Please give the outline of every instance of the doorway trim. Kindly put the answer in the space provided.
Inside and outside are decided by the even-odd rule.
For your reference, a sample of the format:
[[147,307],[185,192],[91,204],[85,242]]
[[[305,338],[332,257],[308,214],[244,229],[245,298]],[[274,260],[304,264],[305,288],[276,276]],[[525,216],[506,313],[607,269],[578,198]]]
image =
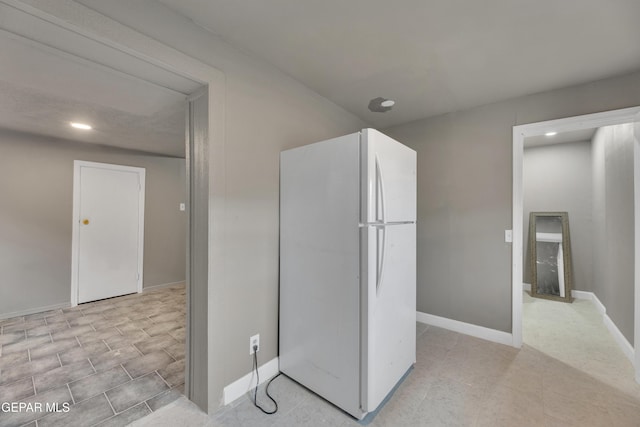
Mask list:
[[78,305],[79,289],[79,263],[80,247],[79,243],[80,225],[81,179],[80,175],[82,167],[88,167],[118,171],[137,173],[140,186],[140,190],[138,196],[138,249],[137,254],[138,258],[137,267],[138,272],[137,283],[137,292],[141,294],[143,287],[144,230],[145,183],[145,168],[78,160],[74,160],[72,216],[72,245],[71,280],[71,306],[74,307]]
[[[512,219],[513,236],[512,247],[512,328],[513,346],[519,349],[522,345],[522,316],[523,250],[523,173],[524,139],[528,137],[542,135],[550,131],[564,132],[640,121],[640,107],[628,108],[515,126],[513,126],[513,177],[512,198],[513,202]],[[634,198],[635,216],[634,220],[635,232],[635,267],[634,277],[635,287],[634,330],[634,348],[640,348],[640,141],[640,137],[635,131],[634,152]],[[636,381],[640,382],[640,351],[634,351],[636,374]]]

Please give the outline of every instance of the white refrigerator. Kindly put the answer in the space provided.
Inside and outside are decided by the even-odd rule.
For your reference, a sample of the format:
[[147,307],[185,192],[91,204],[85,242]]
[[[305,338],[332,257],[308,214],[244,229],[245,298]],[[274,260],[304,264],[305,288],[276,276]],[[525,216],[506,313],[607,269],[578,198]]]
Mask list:
[[416,152],[372,128],[357,133],[281,152],[280,165],[280,276],[279,363],[283,373],[358,419],[375,410],[414,363],[416,356]]

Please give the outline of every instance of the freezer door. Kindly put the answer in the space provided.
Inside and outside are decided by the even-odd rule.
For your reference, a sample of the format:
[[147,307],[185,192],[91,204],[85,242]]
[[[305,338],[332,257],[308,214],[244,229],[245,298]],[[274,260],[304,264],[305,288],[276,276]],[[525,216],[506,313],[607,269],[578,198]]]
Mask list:
[[363,348],[362,357],[362,407],[365,412],[374,411],[411,366],[416,362],[416,224],[397,224],[384,226],[370,226],[361,228],[361,234],[364,262],[362,274],[365,280],[363,284],[364,303],[362,307]]
[[417,166],[416,152],[408,147],[373,129],[363,129],[361,143],[362,162],[361,175],[362,192],[361,207],[361,222],[366,223],[391,222],[416,222]]

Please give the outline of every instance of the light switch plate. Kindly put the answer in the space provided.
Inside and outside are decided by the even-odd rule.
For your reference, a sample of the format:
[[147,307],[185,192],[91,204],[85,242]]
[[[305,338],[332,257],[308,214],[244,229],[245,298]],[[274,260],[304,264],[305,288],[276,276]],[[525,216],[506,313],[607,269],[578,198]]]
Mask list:
[[179,206],[180,211],[185,211],[186,207],[185,203],[180,203]]
[[512,243],[513,239],[513,234],[512,230],[505,230],[505,242],[510,243]]

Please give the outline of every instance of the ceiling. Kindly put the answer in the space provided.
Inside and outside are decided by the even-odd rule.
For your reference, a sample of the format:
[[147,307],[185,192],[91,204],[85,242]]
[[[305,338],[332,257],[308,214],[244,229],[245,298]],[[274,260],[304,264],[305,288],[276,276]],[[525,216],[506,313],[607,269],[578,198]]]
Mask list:
[[[380,128],[510,98],[627,73],[640,69],[640,0],[395,0],[255,0],[239,1],[217,0],[158,0],[214,33],[235,47],[267,61],[312,89],[370,123]],[[397,102],[393,110],[385,113],[372,113],[367,108],[369,101],[377,97],[391,98]]]
[[[269,62],[302,83],[376,127],[381,128],[504,99],[640,70],[640,0],[485,0],[481,2],[466,0],[398,0],[394,2],[378,0],[249,0],[241,2],[218,0],[157,0],[240,49]],[[186,96],[197,90],[200,84],[117,50],[0,2],[0,53],[0,128],[175,156],[184,156],[184,109]],[[368,111],[369,100],[379,97],[394,99],[397,105],[385,114]],[[71,120],[89,122],[96,130],[82,133],[69,127]]]
[[564,143],[588,141],[592,140],[598,128],[589,128],[587,129],[583,129],[572,131],[561,132],[551,136],[542,135],[527,137],[524,140],[524,145],[525,149],[534,147],[559,144]]
[[[118,147],[170,156],[184,157],[185,113],[187,94],[194,92],[200,85],[193,81],[131,56],[123,52],[0,3],[0,14],[3,18],[0,30],[0,50],[2,57],[0,64],[0,128],[77,141]],[[87,123],[93,126],[91,131],[74,130],[70,125],[71,121]]]

